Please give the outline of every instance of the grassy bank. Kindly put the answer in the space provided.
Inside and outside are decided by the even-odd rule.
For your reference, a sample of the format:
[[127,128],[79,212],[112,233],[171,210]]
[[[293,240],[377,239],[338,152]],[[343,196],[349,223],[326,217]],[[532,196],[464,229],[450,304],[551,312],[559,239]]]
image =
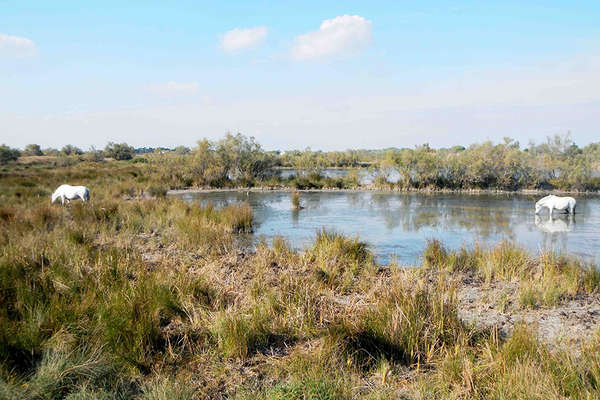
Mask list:
[[[294,251],[281,238],[249,254],[236,246],[237,235],[252,230],[252,212],[245,203],[222,208],[192,205],[151,192],[154,176],[135,163],[81,163],[76,168],[33,165],[3,172],[0,181],[3,190],[0,214],[0,398],[82,399],[93,398],[185,399],[218,398],[256,399],[519,398],[598,398],[600,389],[600,342],[595,337],[576,353],[540,342],[533,326],[520,325],[506,338],[492,328],[465,323],[459,316],[461,287],[470,278],[491,286],[505,281],[518,285],[524,300],[517,306],[523,309],[556,307],[576,297],[598,294],[599,273],[574,260],[547,256],[535,258],[511,244],[449,252],[441,243],[431,242],[424,254],[425,269],[376,266],[369,248],[358,239],[323,231],[316,234],[314,244],[303,252]],[[64,182],[84,183],[92,188],[92,204],[73,203],[66,207],[48,204],[52,189]]]

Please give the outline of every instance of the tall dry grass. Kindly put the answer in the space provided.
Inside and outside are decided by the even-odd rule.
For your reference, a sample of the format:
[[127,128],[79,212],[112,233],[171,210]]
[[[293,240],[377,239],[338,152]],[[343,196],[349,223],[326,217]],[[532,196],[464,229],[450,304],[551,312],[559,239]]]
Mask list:
[[503,242],[494,247],[486,248],[476,245],[471,251],[464,248],[457,251],[448,251],[438,240],[431,240],[424,252],[424,266],[431,270],[441,270],[474,274],[489,283],[498,280],[508,282],[518,282],[520,286],[520,302],[523,307],[534,308],[540,305],[557,306],[560,302],[580,294],[586,294],[597,293],[600,289],[600,272],[594,265],[588,264],[576,258],[563,256],[552,253],[543,253],[538,257],[534,257],[525,250],[514,243]]

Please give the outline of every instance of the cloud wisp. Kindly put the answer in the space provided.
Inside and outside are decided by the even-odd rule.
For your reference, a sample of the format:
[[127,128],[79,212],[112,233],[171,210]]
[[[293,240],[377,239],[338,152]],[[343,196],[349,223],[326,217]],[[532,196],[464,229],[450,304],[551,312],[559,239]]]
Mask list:
[[224,51],[231,54],[257,47],[264,42],[268,32],[268,29],[264,26],[258,26],[260,27],[246,28],[248,29],[236,28],[225,33],[221,41],[221,46]]
[[184,82],[168,81],[170,82],[152,84],[145,87],[146,91],[152,93],[162,95],[193,95],[198,93],[200,86],[198,82]]
[[9,57],[26,57],[33,56],[37,54],[37,47],[35,43],[31,40],[27,38],[9,35],[0,33],[0,57],[4,56]]
[[356,54],[370,44],[372,40],[371,22],[363,17],[356,15],[344,15],[322,21],[319,29],[300,35],[295,38],[291,54],[291,57],[296,60],[306,60],[321,59],[333,56],[348,55]]

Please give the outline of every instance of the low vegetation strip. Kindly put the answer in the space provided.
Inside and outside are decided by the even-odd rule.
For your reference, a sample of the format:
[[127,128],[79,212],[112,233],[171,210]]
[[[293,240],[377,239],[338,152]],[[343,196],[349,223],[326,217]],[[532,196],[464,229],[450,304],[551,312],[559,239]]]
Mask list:
[[[96,167],[83,163],[77,167],[22,166],[0,176],[4,190],[0,212],[0,399],[85,398],[189,399],[220,398],[254,399],[453,398],[565,398],[588,399],[600,396],[600,340],[595,334],[600,321],[596,315],[585,315],[580,340],[557,346],[529,316],[555,314],[561,324],[560,312],[569,313],[576,306],[591,311],[598,302],[599,274],[576,260],[546,255],[535,258],[512,244],[451,251],[433,240],[424,253],[424,268],[414,269],[377,265],[367,245],[357,238],[326,231],[317,232],[314,244],[303,252],[294,251],[282,238],[248,251],[236,244],[241,235],[252,231],[253,215],[246,203],[219,208],[126,191],[147,184],[136,165],[104,162]],[[85,182],[91,189],[91,203],[50,204],[49,193],[66,179]],[[485,310],[507,318],[514,317],[510,325],[483,319]]]
[[[266,151],[250,136],[228,134],[218,141],[201,140],[193,150],[182,146],[172,149],[139,149],[137,156],[132,147],[125,144],[109,143],[103,151],[92,149],[88,153],[68,144],[60,151],[53,149],[40,149],[38,145],[29,145],[23,152],[0,145],[0,164],[10,165],[2,169],[3,174],[14,169],[20,154],[24,155],[16,168],[25,172],[27,166],[34,167],[46,164],[65,167],[79,163],[108,164],[129,165],[130,173],[135,174],[135,185],[123,190],[163,197],[168,189],[197,188],[246,188],[251,187],[313,189],[339,189],[372,188],[398,190],[552,190],[586,192],[600,191],[600,143],[592,143],[580,148],[571,139],[570,134],[554,136],[539,144],[530,143],[525,147],[508,137],[501,143],[487,142],[449,148],[435,149],[426,144],[412,148],[392,148],[380,150],[349,150],[341,152],[303,151]],[[347,173],[328,177],[324,170],[331,168],[347,168]],[[292,168],[294,173],[281,175],[281,168]],[[77,168],[82,170],[103,169],[89,166]],[[371,179],[364,179],[368,173]]]

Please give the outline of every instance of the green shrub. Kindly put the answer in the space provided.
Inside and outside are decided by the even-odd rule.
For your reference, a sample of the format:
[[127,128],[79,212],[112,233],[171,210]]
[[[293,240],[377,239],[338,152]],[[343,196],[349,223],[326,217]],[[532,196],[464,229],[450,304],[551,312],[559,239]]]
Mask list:
[[135,154],[134,148],[126,143],[117,144],[117,143],[109,142],[106,146],[104,150],[104,154],[108,157],[113,158],[116,160],[129,160],[133,158]]
[[13,149],[3,144],[4,145],[0,145],[0,165],[5,164],[12,161],[16,161],[19,157],[21,152],[17,149]]
[[147,188],[147,192],[153,197],[159,197],[164,198],[169,190],[167,186],[162,186],[152,185]]

